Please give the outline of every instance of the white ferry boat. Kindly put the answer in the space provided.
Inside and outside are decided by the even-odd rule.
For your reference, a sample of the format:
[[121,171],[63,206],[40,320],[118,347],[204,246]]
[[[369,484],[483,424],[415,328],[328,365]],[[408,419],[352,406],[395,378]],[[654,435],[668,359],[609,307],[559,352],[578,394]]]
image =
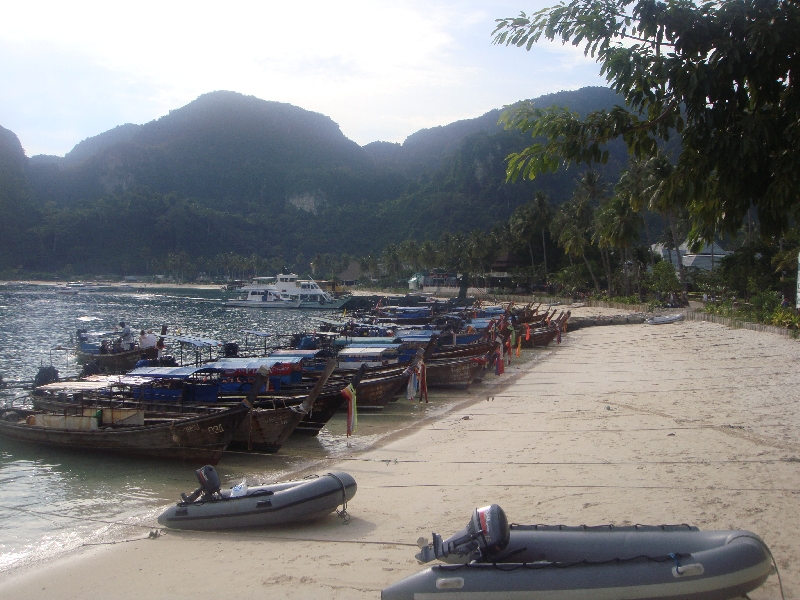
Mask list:
[[241,288],[242,296],[236,299],[226,300],[225,306],[256,308],[284,308],[295,309],[300,307],[301,301],[299,298],[291,298],[287,295],[281,294],[274,285],[263,282],[255,281],[269,278],[256,278],[252,284],[245,286]]
[[[256,277],[251,284],[243,287],[241,291],[247,294],[246,298],[253,297],[256,302],[260,300],[252,295],[255,290],[269,298],[275,297],[290,303],[297,303],[297,308],[306,309],[313,309],[336,310],[342,308],[349,298],[336,299],[330,294],[321,289],[319,285],[312,279],[306,280],[300,280],[296,274],[290,273],[281,273],[274,277]],[[239,301],[229,301],[227,305],[240,306],[245,304],[231,304],[231,302],[243,302]],[[275,301],[270,299],[264,302],[270,302]]]

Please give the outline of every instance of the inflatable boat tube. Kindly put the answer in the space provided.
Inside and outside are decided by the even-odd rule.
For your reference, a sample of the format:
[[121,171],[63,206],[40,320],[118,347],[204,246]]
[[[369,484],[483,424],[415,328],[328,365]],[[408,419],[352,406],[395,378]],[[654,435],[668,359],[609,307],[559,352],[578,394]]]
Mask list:
[[231,489],[207,491],[199,499],[184,496],[184,501],[172,506],[159,516],[158,521],[162,526],[175,529],[200,530],[216,530],[236,528],[271,526],[314,520],[334,512],[340,505],[345,506],[354,496],[358,487],[353,477],[343,472],[334,472],[312,478],[247,488],[243,495],[234,497],[236,492]]
[[422,562],[437,559],[463,564],[435,566],[407,578],[383,590],[381,600],[489,600],[510,599],[561,600],[571,598],[594,600],[719,600],[739,598],[760,586],[773,571],[771,553],[757,534],[746,531],[703,531],[687,526],[576,527],[554,526],[508,526],[501,508],[493,505],[475,511],[469,526],[445,542],[434,533],[434,542],[416,556]]
[[650,325],[668,324],[673,323],[680,321],[684,319],[684,315],[681,313],[677,314],[661,316],[657,316],[646,319],[646,323]]

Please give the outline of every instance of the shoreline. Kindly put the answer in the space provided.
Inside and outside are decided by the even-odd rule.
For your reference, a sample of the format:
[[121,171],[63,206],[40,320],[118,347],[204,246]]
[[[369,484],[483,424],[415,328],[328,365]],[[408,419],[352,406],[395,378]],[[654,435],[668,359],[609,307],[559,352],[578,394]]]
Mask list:
[[[260,598],[267,594],[288,598],[376,598],[383,587],[421,569],[414,559],[417,538],[434,530],[446,536],[463,527],[474,507],[498,502],[513,522],[614,524],[687,522],[705,529],[749,528],[764,538],[776,556],[788,598],[797,598],[800,570],[793,559],[800,547],[796,498],[800,496],[800,416],[786,411],[797,404],[791,393],[800,378],[786,364],[800,357],[798,346],[782,338],[700,322],[685,322],[679,325],[596,327],[569,333],[561,347],[548,348],[543,359],[530,361],[496,384],[475,387],[473,396],[443,414],[414,423],[349,456],[322,460],[303,471],[339,468],[354,475],[360,489],[347,508],[354,519],[345,527],[334,515],[308,525],[242,532],[197,533],[168,531],[163,538],[84,549],[47,564],[0,574],[0,592],[6,598],[93,598],[149,596],[159,598],[200,591],[215,597]],[[749,596],[754,600],[777,597],[775,576]],[[769,372],[769,381],[755,376]],[[55,589],[40,582],[58,582]]]

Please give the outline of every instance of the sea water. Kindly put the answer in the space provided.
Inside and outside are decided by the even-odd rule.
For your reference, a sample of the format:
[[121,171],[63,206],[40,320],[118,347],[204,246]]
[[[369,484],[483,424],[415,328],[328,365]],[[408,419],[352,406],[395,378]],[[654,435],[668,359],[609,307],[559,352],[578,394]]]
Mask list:
[[[197,484],[192,467],[173,462],[96,455],[13,442],[0,438],[0,571],[49,559],[88,544],[102,544],[145,536],[157,526],[156,517],[183,492],[191,492]],[[110,330],[123,320],[135,331],[151,329],[156,333],[166,324],[169,333],[211,338],[225,342],[234,341],[244,347],[246,329],[285,335],[317,328],[315,317],[336,316],[331,312],[276,309],[224,308],[225,293],[219,290],[169,289],[114,290],[63,295],[50,286],[30,286],[0,290],[0,372],[7,386],[0,391],[0,403],[26,404],[29,393],[28,386],[40,366],[53,364],[63,377],[77,374],[81,368],[74,356],[75,331],[80,328],[92,331]],[[463,397],[458,394],[440,394],[435,403],[396,402],[377,414],[360,413],[358,434],[347,439],[345,417],[337,414],[317,437],[292,436],[276,455],[225,453],[217,467],[224,484],[234,484],[246,478],[251,485],[279,480],[312,464],[344,459],[369,446],[386,433],[444,411]]]

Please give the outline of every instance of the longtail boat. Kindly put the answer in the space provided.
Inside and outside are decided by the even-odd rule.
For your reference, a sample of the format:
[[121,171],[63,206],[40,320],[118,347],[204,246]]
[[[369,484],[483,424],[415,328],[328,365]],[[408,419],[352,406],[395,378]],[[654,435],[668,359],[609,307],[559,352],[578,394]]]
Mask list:
[[174,459],[201,464],[216,464],[237,430],[250,413],[249,407],[243,403],[234,407],[196,415],[188,415],[184,413],[161,413],[136,415],[141,418],[141,425],[131,425],[124,422],[105,423],[102,416],[81,416],[54,415],[41,412],[16,409],[3,412],[0,416],[0,436],[20,441],[105,454],[110,453],[141,457]]

